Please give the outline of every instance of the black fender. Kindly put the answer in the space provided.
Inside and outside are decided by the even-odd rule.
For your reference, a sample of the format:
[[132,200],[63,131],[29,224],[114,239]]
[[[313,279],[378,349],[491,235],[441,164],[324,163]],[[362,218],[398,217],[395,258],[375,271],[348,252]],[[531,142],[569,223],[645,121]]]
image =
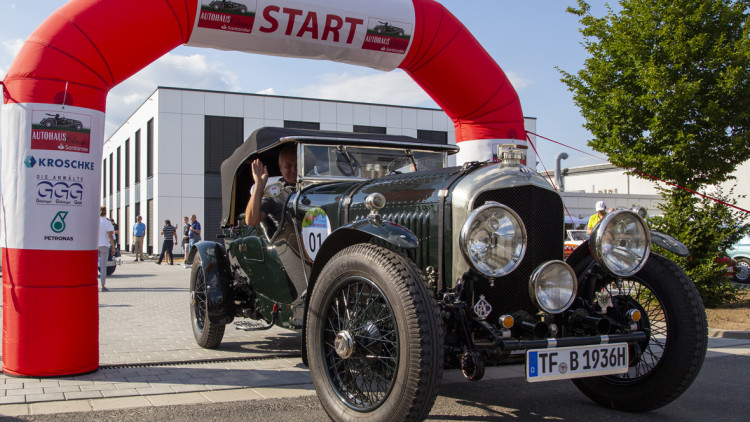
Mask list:
[[232,322],[235,314],[233,293],[230,286],[232,280],[229,261],[224,246],[220,243],[209,241],[201,241],[194,245],[189,252],[186,262],[192,264],[196,254],[200,257],[201,265],[200,269],[203,273],[206,284],[207,316],[211,324],[228,324]]
[[302,355],[303,363],[307,365],[306,334],[306,323],[309,304],[309,298],[319,274],[328,261],[338,252],[354,244],[367,243],[374,237],[379,239],[397,248],[412,249],[418,246],[418,239],[410,230],[398,224],[376,218],[369,218],[355,221],[339,228],[331,233],[322,244],[314,262],[308,281],[307,289],[304,295],[305,303],[302,333]]

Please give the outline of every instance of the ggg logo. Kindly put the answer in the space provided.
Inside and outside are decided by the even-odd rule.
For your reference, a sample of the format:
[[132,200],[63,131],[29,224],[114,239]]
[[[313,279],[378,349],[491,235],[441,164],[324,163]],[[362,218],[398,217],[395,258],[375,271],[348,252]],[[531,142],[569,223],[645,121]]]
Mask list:
[[37,195],[36,202],[39,204],[73,205],[78,206],[82,205],[83,185],[77,182],[69,183],[60,181],[60,182],[41,181],[37,185]]

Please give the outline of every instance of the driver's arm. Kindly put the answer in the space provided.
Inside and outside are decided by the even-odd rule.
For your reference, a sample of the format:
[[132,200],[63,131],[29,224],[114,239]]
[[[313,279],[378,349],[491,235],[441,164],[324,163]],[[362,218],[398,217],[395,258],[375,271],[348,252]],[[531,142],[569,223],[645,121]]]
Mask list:
[[255,185],[252,193],[245,210],[245,221],[248,226],[256,226],[266,219],[266,215],[261,209],[261,202],[268,178],[268,172],[266,166],[257,158],[252,164],[252,172]]

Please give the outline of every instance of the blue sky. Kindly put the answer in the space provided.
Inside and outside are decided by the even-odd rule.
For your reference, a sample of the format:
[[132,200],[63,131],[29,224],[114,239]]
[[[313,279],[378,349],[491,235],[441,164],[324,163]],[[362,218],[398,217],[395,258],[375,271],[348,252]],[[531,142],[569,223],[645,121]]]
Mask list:
[[[320,98],[325,98],[427,107],[435,107],[434,102],[400,70],[386,73],[366,68],[325,61],[284,58],[182,46],[174,50],[112,90],[108,96],[107,115],[107,136],[113,132],[158,85]],[[537,133],[601,157],[585,144],[591,135],[582,127],[583,121],[570,93],[560,79],[556,66],[569,72],[577,72],[586,58],[577,18],[565,12],[566,6],[575,5],[575,0],[438,0],[461,20],[509,76],[521,99],[524,115],[537,118]],[[47,16],[66,2],[59,0],[0,0],[0,79],[4,76],[23,41]],[[589,156],[540,139],[538,146],[544,165],[551,171],[555,155],[564,151],[570,156],[562,165],[569,167],[603,162]],[[600,16],[606,13],[605,6],[598,4],[593,6],[594,15]],[[372,90],[371,86],[381,86],[380,90]]]

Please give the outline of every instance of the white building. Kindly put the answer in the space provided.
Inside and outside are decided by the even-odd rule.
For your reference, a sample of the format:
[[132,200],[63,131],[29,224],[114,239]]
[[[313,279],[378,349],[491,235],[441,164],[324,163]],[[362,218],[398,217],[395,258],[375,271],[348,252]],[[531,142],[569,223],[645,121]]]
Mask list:
[[[404,135],[434,142],[456,144],[453,123],[442,110],[436,109],[225,92],[159,87],[104,144],[102,171],[102,203],[119,225],[118,241],[126,251],[132,243],[132,228],[136,215],[141,215],[148,229],[144,247],[149,254],[161,251],[161,228],[166,218],[178,226],[178,239],[182,232],[182,217],[195,214],[202,227],[203,239],[215,240],[221,218],[220,165],[254,130],[264,126],[287,127],[340,131]],[[536,132],[536,118],[525,118],[526,130]],[[180,255],[181,249],[178,243],[173,251]]]

